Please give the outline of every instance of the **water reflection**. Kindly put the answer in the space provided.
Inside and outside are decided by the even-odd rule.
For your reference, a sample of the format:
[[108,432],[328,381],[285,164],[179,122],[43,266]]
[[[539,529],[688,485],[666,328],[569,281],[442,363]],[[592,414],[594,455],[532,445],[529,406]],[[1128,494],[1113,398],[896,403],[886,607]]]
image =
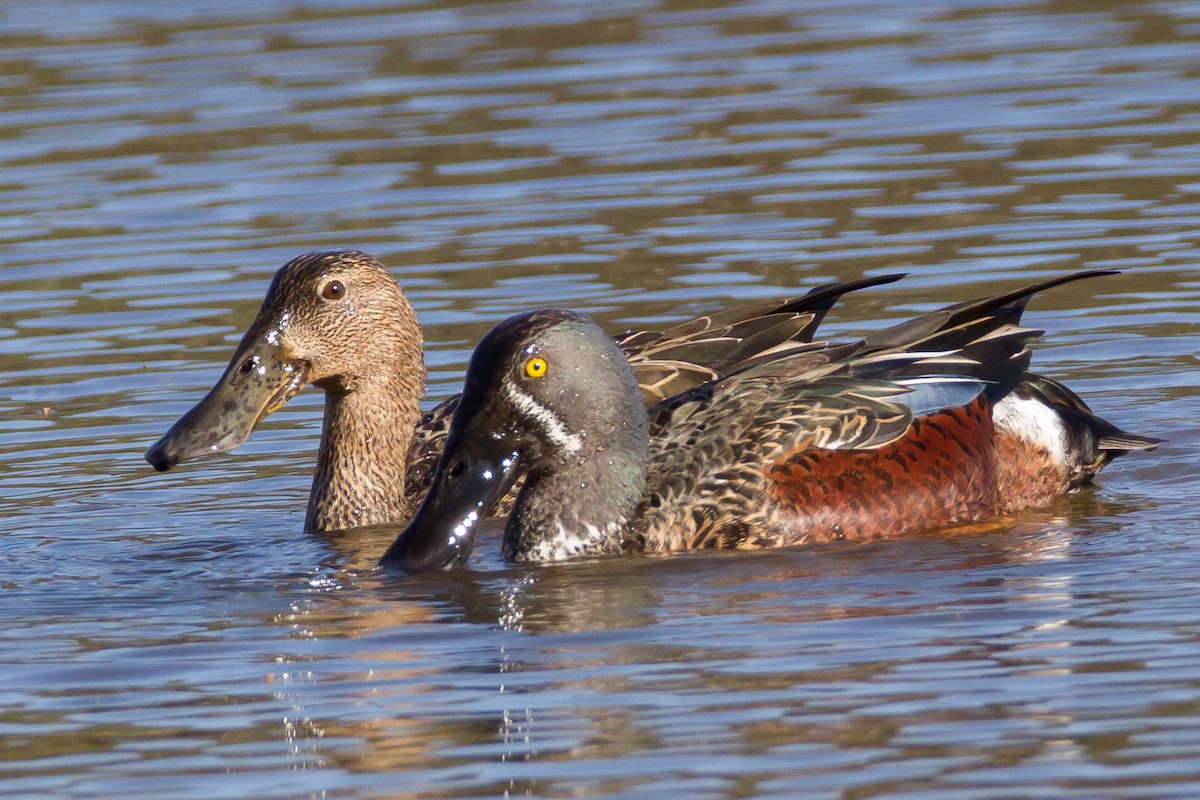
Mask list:
[[[1091,602],[1087,590],[1076,592],[1078,520],[1095,518],[1098,499],[1082,492],[1031,519],[989,534],[760,554],[698,553],[669,558],[626,558],[588,564],[504,568],[494,561],[471,571],[414,577],[342,570],[342,586],[282,621],[318,641],[348,637],[369,672],[351,680],[374,713],[356,721],[305,716],[332,746],[336,763],[355,770],[415,772],[434,783],[445,780],[447,764],[459,767],[454,784],[464,791],[546,791],[587,765],[629,759],[634,773],[598,778],[603,786],[636,787],[651,778],[638,765],[647,750],[678,756],[711,746],[732,747],[753,771],[783,751],[802,749],[807,770],[828,771],[895,758],[936,758],[1009,767],[1051,755],[1028,738],[1029,725],[1006,725],[1002,694],[970,686],[1003,675],[1040,680],[1090,674],[1116,676],[1145,668],[1139,659],[1091,660],[1082,673],[1068,650],[1089,645],[1075,630],[1080,606]],[[332,544],[335,562],[360,565],[365,548],[358,538],[340,534]],[[542,764],[524,780],[497,781],[495,770],[514,761]],[[296,686],[288,696],[300,712],[322,694],[313,681]],[[921,743],[949,729],[973,731],[953,747]],[[432,770],[422,743],[442,745],[442,770]],[[1075,717],[1050,712],[1042,722],[1069,728]],[[337,753],[341,738],[354,742],[353,752]],[[680,704],[688,709],[688,722],[673,719]],[[947,680],[959,688],[951,693],[936,688]],[[386,541],[392,533],[383,529],[370,536]]]

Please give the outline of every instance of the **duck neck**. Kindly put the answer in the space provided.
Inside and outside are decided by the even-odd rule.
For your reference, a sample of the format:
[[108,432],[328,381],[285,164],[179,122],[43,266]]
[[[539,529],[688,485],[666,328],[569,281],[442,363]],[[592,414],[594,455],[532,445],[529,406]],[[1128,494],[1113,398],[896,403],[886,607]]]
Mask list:
[[528,475],[506,527],[503,548],[505,558],[517,561],[554,561],[582,555],[614,554],[626,549],[625,526],[633,519],[646,487],[648,442],[646,413],[639,399],[627,412],[599,429],[616,433],[601,446],[588,446],[593,439],[584,434],[580,453],[556,459],[551,469],[532,472]]
[[308,506],[305,531],[327,531],[407,520],[414,510],[406,495],[405,478],[409,448],[420,412],[419,400],[423,393],[424,369],[418,360],[415,370],[398,371],[381,380],[349,389],[338,386],[325,387],[326,397],[321,443]]

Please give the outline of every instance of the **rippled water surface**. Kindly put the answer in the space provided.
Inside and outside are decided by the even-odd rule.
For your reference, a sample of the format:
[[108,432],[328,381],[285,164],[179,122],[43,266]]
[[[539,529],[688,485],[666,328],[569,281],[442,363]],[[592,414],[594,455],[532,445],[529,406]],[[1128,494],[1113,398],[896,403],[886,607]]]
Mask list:
[[[0,789],[5,797],[335,798],[432,797],[1194,798],[1200,796],[1200,481],[1195,477],[1200,219],[1200,7],[1190,2],[707,2],[319,3],[175,2],[10,3],[0,7],[0,477],[5,535],[0,541]],[[431,401],[455,391],[473,341],[507,313],[550,303],[589,312],[616,331],[838,280],[905,270],[908,280],[847,299],[823,331],[847,337],[926,309],[1072,269],[1120,268],[1123,274],[1046,293],[1026,318],[1047,331],[1034,360],[1123,427],[1171,440],[1159,451],[1118,461],[1099,485],[988,534],[756,554],[693,554],[541,568],[505,567],[491,533],[463,575],[404,579],[371,569],[391,534],[301,535],[320,420],[321,394],[310,389],[269,420],[241,450],[156,475],[141,452],[216,379],[278,265],[304,250],[353,245],[381,256],[408,291],[426,331]]]

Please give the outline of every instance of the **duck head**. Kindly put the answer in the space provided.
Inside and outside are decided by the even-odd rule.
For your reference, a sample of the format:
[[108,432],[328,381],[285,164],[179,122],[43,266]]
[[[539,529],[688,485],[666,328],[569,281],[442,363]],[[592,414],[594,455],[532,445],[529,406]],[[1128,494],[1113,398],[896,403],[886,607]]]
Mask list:
[[349,250],[308,253],[289,262],[276,273],[259,312],[242,339],[221,379],[197,405],[182,416],[145,454],[146,460],[159,471],[166,471],[182,461],[235,448],[242,443],[265,417],[285,404],[309,382],[321,388],[330,396],[341,396],[360,391],[384,391],[389,383],[409,384],[414,410],[425,385],[420,330],[412,308],[395,280],[377,260],[363,252]]
[[470,552],[477,523],[490,512],[519,476],[526,476],[505,532],[505,556],[520,559],[527,542],[554,542],[558,533],[575,542],[581,530],[610,528],[636,505],[645,482],[648,424],[639,386],[618,345],[586,316],[559,310],[543,310],[518,315],[499,324],[480,341],[470,360],[461,401],[456,411],[431,489],[410,524],[384,555],[381,565],[412,571],[444,569],[463,563]]

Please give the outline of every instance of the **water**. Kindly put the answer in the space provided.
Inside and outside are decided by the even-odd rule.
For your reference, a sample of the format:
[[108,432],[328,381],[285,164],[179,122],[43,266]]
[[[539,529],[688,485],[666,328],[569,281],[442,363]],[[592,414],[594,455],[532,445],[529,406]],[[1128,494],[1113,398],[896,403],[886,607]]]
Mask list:
[[[12,3],[0,8],[0,476],[6,534],[0,552],[0,789],[6,797],[337,798],[434,797],[1192,798],[1200,795],[1200,603],[1196,447],[1200,208],[1200,8],[1183,2],[530,2],[509,3]],[[862,275],[909,271],[907,281],[849,299],[824,330],[846,337],[951,301],[1083,267],[1126,271],[1038,297],[1026,319],[1047,331],[1034,360],[1123,427],[1171,440],[1157,453],[1120,460],[1100,484],[995,533],[759,554],[692,554],[540,568],[506,567],[485,535],[468,574],[402,579],[371,570],[391,534],[300,535],[319,426],[320,394],[302,393],[237,452],[155,475],[140,453],[215,380],[277,266],[305,249],[363,247],[393,267],[425,325],[432,400],[455,391],[473,341],[507,313],[551,303],[589,312],[616,331]]]

